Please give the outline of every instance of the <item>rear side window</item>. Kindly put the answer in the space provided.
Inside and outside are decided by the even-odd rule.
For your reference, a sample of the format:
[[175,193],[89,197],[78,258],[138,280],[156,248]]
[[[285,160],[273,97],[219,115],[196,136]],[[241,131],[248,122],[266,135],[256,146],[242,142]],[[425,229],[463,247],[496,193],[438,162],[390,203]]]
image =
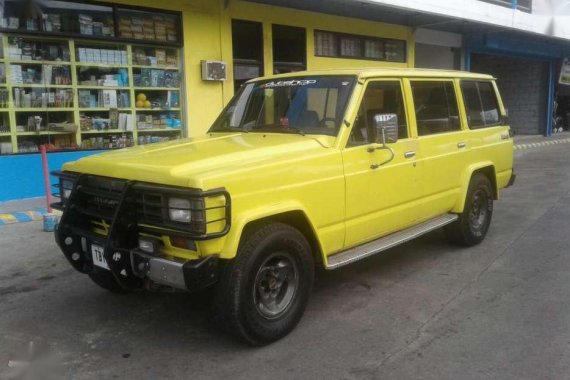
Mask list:
[[461,130],[457,101],[453,82],[449,81],[411,81],[418,131],[418,135],[421,136]]
[[494,126],[500,124],[500,112],[497,98],[495,90],[491,82],[485,81],[462,81],[461,85],[469,127],[473,129],[488,127]]

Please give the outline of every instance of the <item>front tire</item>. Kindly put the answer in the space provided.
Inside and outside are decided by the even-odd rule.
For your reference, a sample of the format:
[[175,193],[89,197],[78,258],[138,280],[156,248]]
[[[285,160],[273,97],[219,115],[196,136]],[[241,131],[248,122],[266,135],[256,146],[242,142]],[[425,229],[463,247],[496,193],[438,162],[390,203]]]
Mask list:
[[466,198],[463,212],[459,215],[459,219],[445,228],[447,234],[451,241],[457,244],[468,247],[476,245],[483,241],[488,231],[491,222],[493,209],[493,195],[492,186],[487,176],[480,173],[475,173],[471,179]]
[[314,263],[309,243],[299,231],[288,225],[281,223],[271,223],[259,227],[244,236],[235,259],[226,266],[219,285],[216,303],[216,318],[223,329],[250,344],[259,346],[271,343],[283,337],[295,328],[304,313],[313,284],[314,274]]

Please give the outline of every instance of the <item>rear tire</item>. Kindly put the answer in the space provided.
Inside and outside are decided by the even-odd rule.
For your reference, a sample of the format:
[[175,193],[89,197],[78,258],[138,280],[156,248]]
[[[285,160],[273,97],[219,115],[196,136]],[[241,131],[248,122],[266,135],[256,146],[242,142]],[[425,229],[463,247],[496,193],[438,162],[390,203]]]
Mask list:
[[463,212],[459,215],[459,219],[453,223],[445,227],[446,232],[451,241],[457,244],[468,247],[476,245],[483,241],[486,235],[491,222],[493,209],[493,192],[490,180],[483,173],[475,173],[471,179],[466,198]]
[[227,332],[250,344],[258,346],[269,344],[283,337],[295,328],[304,313],[312,288],[314,275],[314,263],[309,244],[303,234],[289,225],[281,223],[271,223],[260,226],[246,235],[240,244],[236,258],[227,264],[218,285],[215,307],[216,319],[221,328]]
[[87,274],[95,284],[108,291],[115,293],[127,293],[127,291],[121,287],[110,271],[93,271]]

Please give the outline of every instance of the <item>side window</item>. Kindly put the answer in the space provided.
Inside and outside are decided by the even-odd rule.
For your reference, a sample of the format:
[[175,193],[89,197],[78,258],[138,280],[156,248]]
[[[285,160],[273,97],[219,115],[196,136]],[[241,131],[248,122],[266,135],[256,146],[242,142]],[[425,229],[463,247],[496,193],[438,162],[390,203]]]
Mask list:
[[496,93],[491,82],[485,81],[462,81],[461,86],[465,104],[469,127],[473,129],[488,127],[496,125],[500,123],[500,112]]
[[418,131],[418,135],[421,136],[447,132],[456,131],[461,129],[456,95],[455,94],[453,81],[412,81],[411,83],[415,108]]
[[349,139],[348,146],[355,146],[367,144],[376,141],[376,132],[374,128],[374,116],[378,114],[395,114],[398,116],[399,130],[399,139],[403,139],[408,138],[408,132],[404,101],[400,81],[395,80],[391,81],[376,81],[369,83],[366,89]]

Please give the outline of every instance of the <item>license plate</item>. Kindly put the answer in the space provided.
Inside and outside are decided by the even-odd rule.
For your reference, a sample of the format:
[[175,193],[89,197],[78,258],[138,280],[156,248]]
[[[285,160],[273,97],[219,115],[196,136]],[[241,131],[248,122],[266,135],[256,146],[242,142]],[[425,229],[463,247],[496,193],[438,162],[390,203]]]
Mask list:
[[92,254],[93,260],[93,264],[101,268],[102,268],[109,270],[111,269],[109,267],[104,256],[104,248],[100,246],[92,244],[91,247]]

